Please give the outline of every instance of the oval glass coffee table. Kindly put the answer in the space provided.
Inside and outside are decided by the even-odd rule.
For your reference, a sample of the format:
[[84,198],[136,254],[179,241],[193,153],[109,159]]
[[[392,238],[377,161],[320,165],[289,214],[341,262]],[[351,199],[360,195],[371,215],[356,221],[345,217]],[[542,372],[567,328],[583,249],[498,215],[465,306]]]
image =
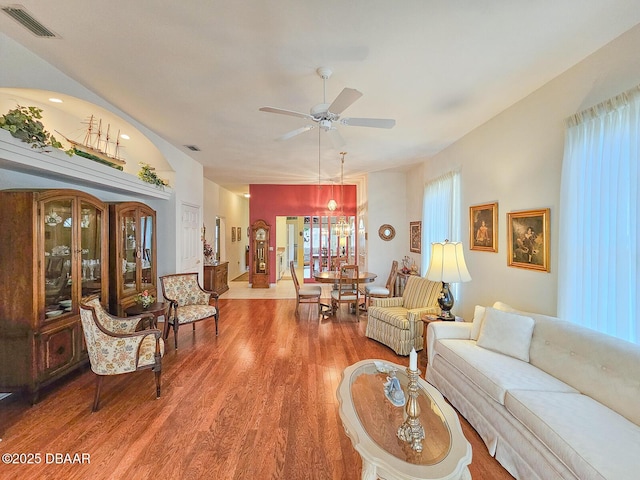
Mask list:
[[375,364],[382,365],[384,369],[394,369],[403,391],[407,393],[408,378],[405,367],[381,360],[364,360],[348,367],[344,371],[337,393],[339,404],[339,413],[346,432],[362,459],[362,480],[374,480],[378,478],[416,480],[420,479],[439,480],[467,480],[471,478],[468,468],[472,458],[471,447],[463,434],[457,414],[436,389],[420,377],[418,384],[418,401],[420,409],[419,420],[424,429],[425,435],[422,452],[415,452],[409,444],[397,438],[397,430],[406,417],[405,408],[394,406],[385,395],[383,386],[389,374],[380,372]]

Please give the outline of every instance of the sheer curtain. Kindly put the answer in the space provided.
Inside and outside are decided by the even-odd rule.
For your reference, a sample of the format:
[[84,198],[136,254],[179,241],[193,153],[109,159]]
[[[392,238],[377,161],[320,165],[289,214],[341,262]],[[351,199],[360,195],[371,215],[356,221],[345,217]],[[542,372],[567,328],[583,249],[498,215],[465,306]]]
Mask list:
[[[431,181],[425,185],[422,226],[422,259],[421,270],[423,277],[427,273],[430,260],[432,242],[442,242],[446,239],[453,241],[461,241],[460,230],[460,171],[454,171],[445,174]],[[452,294],[457,298],[457,284],[451,284]]]
[[640,198],[638,192],[638,160],[640,136],[640,90],[637,88],[568,119],[561,181],[558,314],[561,318],[574,321],[592,329],[640,344],[638,324],[639,253],[638,222]]

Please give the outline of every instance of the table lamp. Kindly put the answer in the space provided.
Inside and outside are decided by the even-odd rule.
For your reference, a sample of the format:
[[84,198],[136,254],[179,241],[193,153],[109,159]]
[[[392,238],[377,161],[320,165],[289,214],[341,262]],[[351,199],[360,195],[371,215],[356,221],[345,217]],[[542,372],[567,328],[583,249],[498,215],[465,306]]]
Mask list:
[[426,277],[429,280],[442,282],[442,290],[438,300],[439,305],[441,309],[441,315],[437,318],[447,321],[452,321],[456,318],[451,314],[451,310],[454,304],[454,299],[449,287],[449,283],[453,283],[466,282],[471,280],[464,258],[462,244],[461,242],[450,242],[446,240],[443,242],[436,242],[432,243],[430,264]]

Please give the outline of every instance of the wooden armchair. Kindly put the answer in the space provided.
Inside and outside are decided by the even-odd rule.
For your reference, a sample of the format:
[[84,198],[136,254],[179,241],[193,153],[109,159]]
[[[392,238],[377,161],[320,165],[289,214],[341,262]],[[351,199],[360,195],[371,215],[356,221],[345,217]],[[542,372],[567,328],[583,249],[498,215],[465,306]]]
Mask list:
[[122,374],[150,368],[155,373],[156,391],[156,398],[160,398],[161,386],[161,359],[164,353],[164,343],[162,339],[160,330],[152,329],[136,331],[138,325],[148,314],[124,318],[112,316],[105,311],[98,298],[93,298],[80,305],[81,321],[92,371],[96,374],[96,387],[92,411],[97,411],[99,407],[99,400],[102,383],[105,376]]
[[384,287],[373,285],[369,286],[368,284],[364,289],[365,299],[365,305],[368,310],[371,298],[385,298],[393,296],[398,267],[398,263],[395,259],[392,263],[390,274]]
[[360,304],[363,297],[358,287],[359,269],[358,265],[342,265],[340,268],[340,273],[338,281],[337,288],[331,291],[331,300],[332,310],[336,313],[338,306],[342,303],[355,304],[356,316],[357,321],[359,321]]
[[[160,277],[163,295],[166,301],[170,303],[169,311],[165,323],[163,337],[166,341],[169,333],[169,325],[173,324],[175,349],[178,349],[178,330],[180,325],[192,323],[195,332],[195,322],[213,318],[215,321],[216,335],[218,335],[218,322],[219,318],[218,299],[218,294],[214,292],[205,290],[199,285],[197,273],[185,273],[181,274],[171,274]],[[214,304],[210,305],[212,300]]]
[[290,260],[290,269],[292,278],[296,291],[296,313],[298,313],[298,308],[300,303],[316,303],[318,306],[318,312],[320,313],[322,309],[321,307],[320,300],[322,293],[321,285],[306,285],[300,286],[295,269],[294,262]]

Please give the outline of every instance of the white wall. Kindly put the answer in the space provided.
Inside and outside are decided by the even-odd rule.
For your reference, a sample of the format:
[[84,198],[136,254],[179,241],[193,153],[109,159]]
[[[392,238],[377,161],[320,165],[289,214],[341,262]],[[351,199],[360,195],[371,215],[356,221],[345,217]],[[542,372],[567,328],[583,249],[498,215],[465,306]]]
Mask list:
[[[640,84],[640,26],[637,26],[527,97],[472,132],[439,154],[424,162],[424,183],[454,168],[461,167],[462,193],[462,241],[465,246],[465,256],[472,278],[471,282],[463,284],[454,311],[470,321],[475,304],[488,305],[499,299],[518,308],[552,315],[556,313],[558,281],[557,273],[558,257],[559,193],[564,141],[564,121],[568,116]],[[551,273],[507,267],[507,212],[541,208],[551,208]],[[499,203],[498,253],[469,251],[469,206],[496,201]]]
[[[368,210],[367,229],[368,233],[367,250],[367,270],[378,274],[375,284],[383,286],[387,279],[392,261],[397,260],[401,269],[402,265],[401,260],[405,255],[409,255],[409,220],[407,216],[407,182],[405,173],[389,172],[377,172],[367,175],[367,204]],[[382,240],[378,234],[378,228],[384,224],[390,224],[396,231],[395,237],[389,241]]]
[[[229,262],[229,281],[239,276],[246,271],[245,250],[248,243],[247,231],[249,219],[249,204],[248,200],[221,187],[208,179],[204,179],[204,223],[207,228],[207,239],[212,243],[216,217],[220,217],[225,225],[220,260]],[[231,242],[231,228],[241,227],[241,236],[235,242]]]

